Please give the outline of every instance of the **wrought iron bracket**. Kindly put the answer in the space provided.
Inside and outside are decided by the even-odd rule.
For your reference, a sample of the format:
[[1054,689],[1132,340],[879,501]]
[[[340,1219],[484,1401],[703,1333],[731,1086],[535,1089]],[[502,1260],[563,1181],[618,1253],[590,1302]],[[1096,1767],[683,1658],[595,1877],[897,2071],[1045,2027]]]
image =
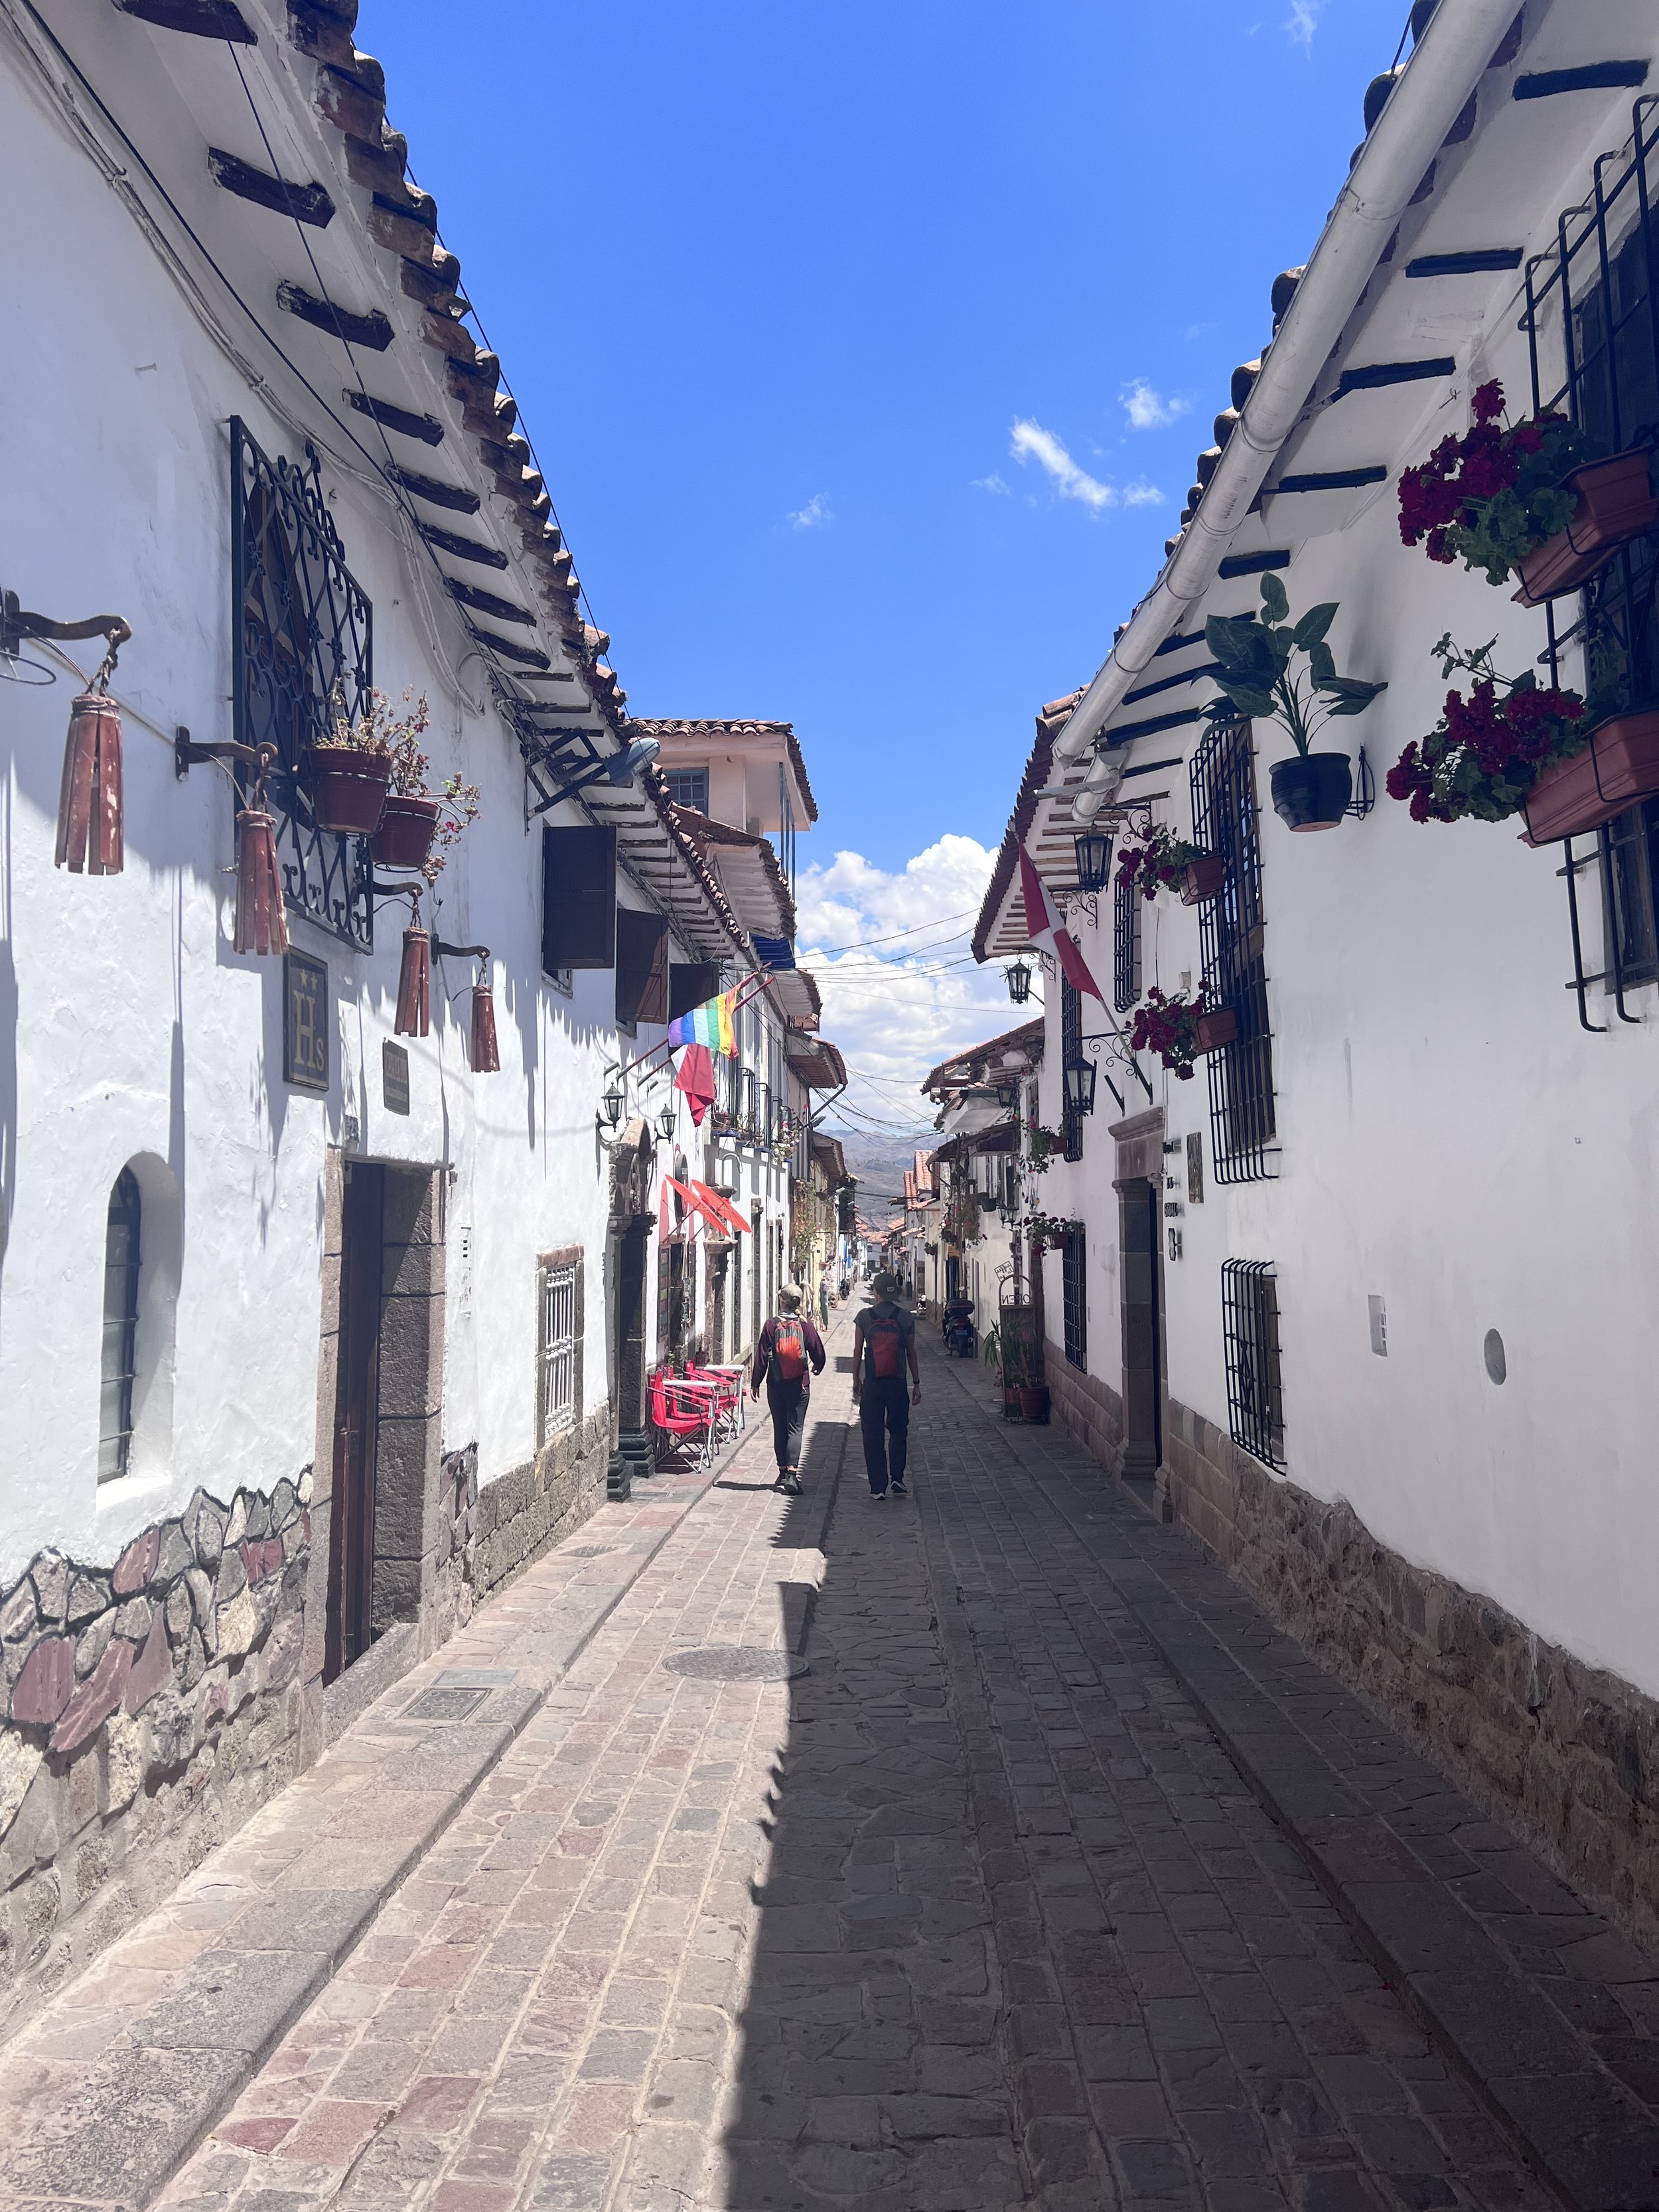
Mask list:
[[23,642],[36,639],[74,641],[102,635],[108,641],[110,666],[118,649],[133,634],[125,617],[104,613],[76,621],[62,621],[21,609],[16,592],[8,590],[0,595],[0,655],[15,659]]
[[481,945],[463,945],[450,943],[435,935],[431,941],[430,950],[434,957],[441,958],[446,957],[471,958],[475,957],[487,961],[491,957],[489,947]]
[[277,759],[277,749],[273,745],[253,746],[229,740],[204,744],[191,740],[187,726],[176,726],[174,739],[174,774],[179,780],[185,779],[192,765],[234,759],[262,773]]
[[1079,913],[1086,916],[1091,927],[1098,927],[1098,894],[1094,892],[1076,891],[1061,895],[1061,902],[1067,919],[1074,913]]
[[1347,816],[1363,820],[1372,811],[1376,803],[1376,790],[1374,779],[1364,744],[1359,747],[1357,763],[1357,793],[1345,810]]
[[[1149,1103],[1155,1103],[1153,1091],[1122,1031],[1115,1030],[1082,1036],[1077,1041],[1080,1049],[1097,1048],[1088,1055],[1098,1063],[1103,1057],[1112,1057],[1133,1075],[1145,1092]],[[1107,1076],[1108,1086],[1118,1101],[1121,1111],[1127,1110],[1122,1095]]]

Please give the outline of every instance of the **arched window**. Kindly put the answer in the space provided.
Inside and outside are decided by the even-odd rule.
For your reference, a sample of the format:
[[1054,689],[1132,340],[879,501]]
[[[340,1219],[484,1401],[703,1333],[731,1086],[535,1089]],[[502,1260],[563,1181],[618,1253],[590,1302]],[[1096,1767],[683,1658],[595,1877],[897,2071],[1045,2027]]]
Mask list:
[[125,1475],[131,1466],[141,1258],[142,1204],[139,1184],[131,1168],[123,1169],[112,1190],[107,1216],[100,1374],[100,1413],[98,1476],[100,1482]]

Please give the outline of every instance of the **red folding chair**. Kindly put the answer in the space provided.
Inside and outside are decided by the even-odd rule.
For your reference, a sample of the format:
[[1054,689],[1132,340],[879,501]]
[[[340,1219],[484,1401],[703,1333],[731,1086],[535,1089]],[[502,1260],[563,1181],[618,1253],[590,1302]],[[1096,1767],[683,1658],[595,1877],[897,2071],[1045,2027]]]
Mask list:
[[659,1439],[659,1458],[677,1455],[690,1445],[696,1467],[706,1466],[713,1454],[716,1413],[714,1393],[710,1386],[698,1386],[663,1370],[650,1377],[651,1420]]

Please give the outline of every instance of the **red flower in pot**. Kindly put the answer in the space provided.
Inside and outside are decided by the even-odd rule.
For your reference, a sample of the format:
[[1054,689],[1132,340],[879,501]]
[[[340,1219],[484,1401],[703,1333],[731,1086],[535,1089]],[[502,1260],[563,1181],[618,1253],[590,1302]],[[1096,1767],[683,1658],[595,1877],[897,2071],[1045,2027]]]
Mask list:
[[1132,1050],[1152,1050],[1180,1080],[1192,1079],[1196,1058],[1234,1040],[1237,1033],[1237,1016],[1231,1008],[1213,1006],[1208,1000],[1208,983],[1201,981],[1197,993],[1190,999],[1182,994],[1166,995],[1155,986],[1147,992],[1146,1001],[1135,1012],[1128,1038]]
[[1175,836],[1165,825],[1149,823],[1137,843],[1124,843],[1118,853],[1117,879],[1135,887],[1148,902],[1155,898],[1160,890],[1176,890],[1185,904],[1194,905],[1217,894],[1225,881],[1225,864],[1222,857]]
[[420,872],[431,883],[441,873],[448,852],[479,812],[479,791],[455,774],[435,793],[428,788],[431,763],[419,743],[429,720],[427,699],[404,691],[404,714],[395,714],[384,694],[373,691],[369,713],[351,727],[353,735],[378,751],[385,762],[387,784],[382,811],[371,836],[371,859],[381,868]]

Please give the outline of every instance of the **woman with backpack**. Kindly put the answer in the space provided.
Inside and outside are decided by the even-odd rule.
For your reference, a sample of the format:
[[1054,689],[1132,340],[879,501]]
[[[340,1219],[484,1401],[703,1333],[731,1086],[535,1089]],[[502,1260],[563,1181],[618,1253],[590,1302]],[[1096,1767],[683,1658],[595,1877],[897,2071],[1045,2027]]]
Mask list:
[[876,1301],[855,1317],[852,1396],[859,1409],[868,1480],[873,1498],[905,1498],[909,1406],[921,1403],[921,1388],[914,1316],[896,1302],[898,1283],[892,1273],[883,1271],[872,1280]]
[[817,1327],[800,1311],[801,1294],[793,1287],[784,1287],[778,1291],[778,1313],[765,1322],[757,1342],[751,1376],[751,1399],[757,1401],[764,1378],[773,1425],[777,1474],[774,1487],[793,1496],[801,1493],[799,1466],[811,1374],[823,1372],[826,1354]]

